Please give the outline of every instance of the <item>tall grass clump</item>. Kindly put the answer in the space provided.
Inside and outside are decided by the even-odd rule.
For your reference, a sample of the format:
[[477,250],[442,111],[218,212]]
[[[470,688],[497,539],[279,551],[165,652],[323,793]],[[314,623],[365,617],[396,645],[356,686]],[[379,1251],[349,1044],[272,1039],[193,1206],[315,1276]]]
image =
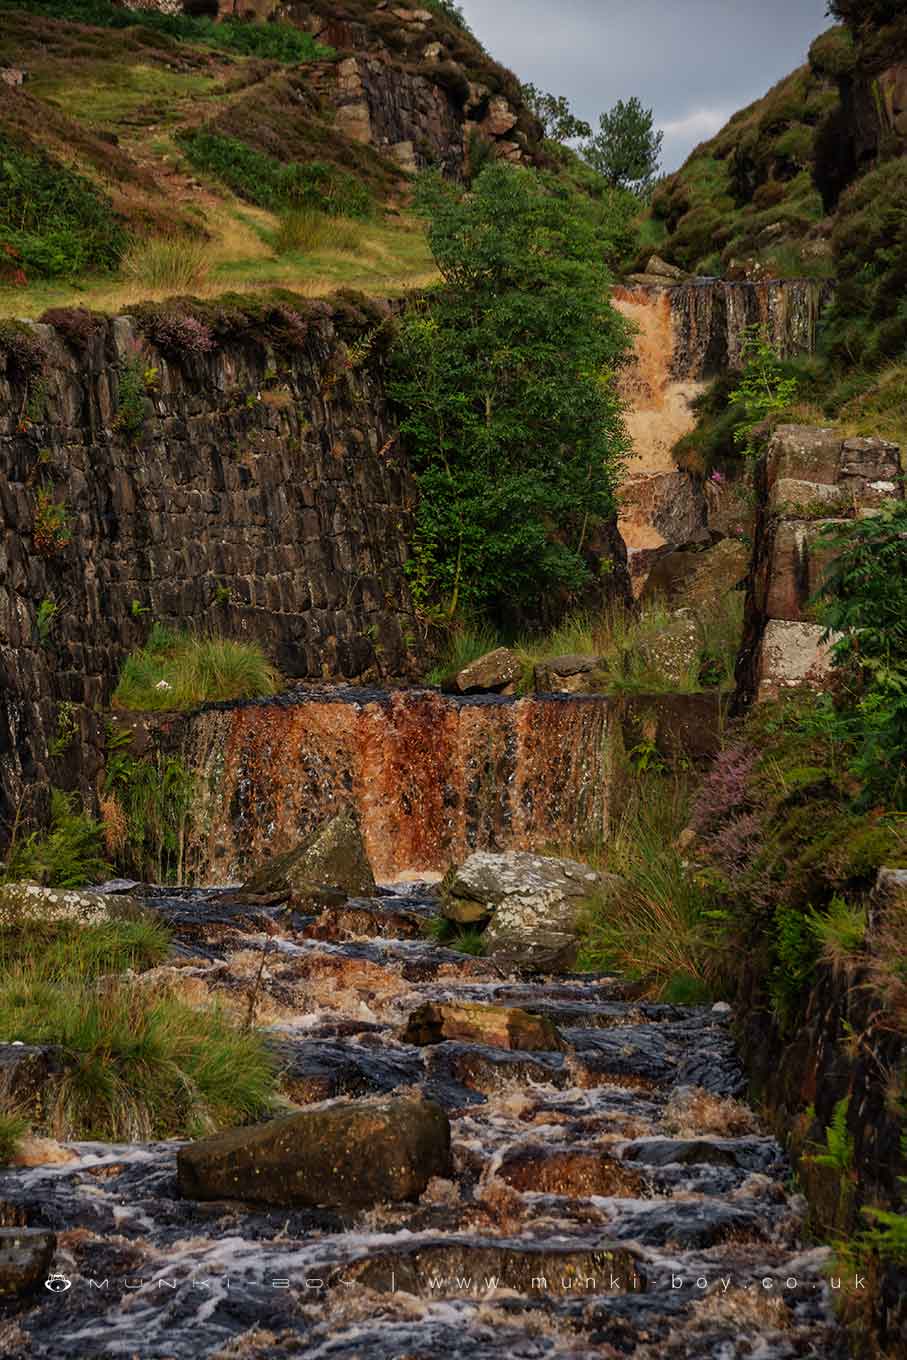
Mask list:
[[202,239],[183,234],[171,234],[148,237],[132,237],[121,262],[121,272],[136,283],[152,291],[184,292],[200,287],[206,280],[210,265],[209,245]]
[[265,1113],[274,1093],[275,1071],[261,1040],[217,1010],[191,1008],[171,993],[117,978],[60,980],[38,966],[28,964],[0,973],[0,1041],[60,1045],[66,1070],[53,1099],[48,1124],[55,1137],[130,1141],[199,1134],[252,1119]]
[[0,1166],[8,1165],[15,1155],[21,1140],[28,1131],[28,1120],[14,1109],[0,1109]]
[[276,692],[280,677],[257,644],[239,642],[214,634],[180,633],[155,624],[145,646],[130,655],[124,662],[112,702],[115,707],[137,711],[184,710],[212,701],[225,701],[267,696]]
[[34,977],[50,982],[92,979],[130,969],[137,972],[159,965],[167,956],[170,944],[170,934],[161,922],[149,917],[125,918],[86,926],[58,921],[44,925],[31,918],[19,928],[7,924],[0,932],[0,973],[6,975],[18,969],[28,969]]
[[295,253],[311,254],[317,251],[355,252],[361,243],[361,228],[354,221],[338,216],[331,216],[315,208],[298,207],[290,209],[283,213],[273,238],[274,250],[281,255]]
[[580,966],[594,971],[614,971],[646,983],[649,994],[669,1001],[692,1002],[712,1000],[720,981],[722,950],[722,918],[710,893],[688,869],[675,842],[688,817],[688,791],[680,780],[654,775],[632,779],[620,817],[606,845],[592,858],[602,870],[619,876],[622,882],[613,892],[605,892],[583,924],[584,940]]
[[651,649],[674,618],[676,609],[662,600],[645,601],[636,612],[617,605],[600,612],[581,611],[567,617],[561,624],[541,638],[521,640],[516,647],[522,663],[521,691],[532,690],[536,666],[555,656],[572,654],[593,655],[602,660],[600,687],[614,693],[676,692],[693,693],[707,689],[728,688],[733,683],[735,662],[742,632],[743,594],[729,592],[721,601],[696,615],[701,641],[683,675],[666,674],[657,662],[657,650]]
[[103,830],[100,824],[81,810],[77,796],[54,789],[51,794],[51,823],[48,831],[33,831],[23,837],[14,832],[5,863],[0,868],[0,883],[32,880],[49,887],[77,888],[109,877],[111,867],[104,854]]

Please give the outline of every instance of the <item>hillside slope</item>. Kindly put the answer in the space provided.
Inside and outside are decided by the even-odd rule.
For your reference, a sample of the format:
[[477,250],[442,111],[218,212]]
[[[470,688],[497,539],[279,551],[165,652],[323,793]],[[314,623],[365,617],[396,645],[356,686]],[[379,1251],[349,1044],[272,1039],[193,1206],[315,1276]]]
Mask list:
[[[430,165],[461,177],[472,157],[493,153],[516,162],[541,162],[541,129],[522,103],[519,83],[440,7],[421,8],[412,0],[379,11],[369,2],[258,5],[263,23],[175,14],[167,4],[128,9],[100,0],[2,0],[0,15],[0,315],[33,315],[84,292],[91,304],[112,308],[171,292],[216,293],[230,287],[290,286],[314,294],[348,284],[386,295],[431,276],[422,232],[406,215],[411,172]],[[176,236],[179,245],[195,238],[178,267],[159,244]]]

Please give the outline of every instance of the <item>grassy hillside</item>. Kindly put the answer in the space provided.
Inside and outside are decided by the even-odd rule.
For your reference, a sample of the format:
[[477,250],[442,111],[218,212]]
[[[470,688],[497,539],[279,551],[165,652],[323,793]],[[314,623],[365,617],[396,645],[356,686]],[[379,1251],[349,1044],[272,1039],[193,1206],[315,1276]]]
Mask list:
[[733,277],[757,269],[772,277],[831,273],[821,197],[813,179],[817,131],[840,100],[832,79],[804,65],[774,87],[765,97],[737,113],[715,137],[697,147],[680,170],[664,180],[655,192],[644,226],[645,253],[654,248],[673,263],[693,272]]
[[[345,284],[387,294],[427,279],[431,266],[422,231],[405,213],[408,184],[395,161],[342,136],[334,125],[334,107],[319,93],[318,74],[331,70],[334,53],[291,24],[225,24],[116,9],[102,0],[30,0],[25,4],[0,3],[0,65],[25,69],[27,81],[15,89],[0,81],[0,315],[36,316],[46,307],[78,300],[106,310],[188,289],[201,295],[280,284],[314,295]],[[76,13],[92,18],[91,25],[71,21]]]

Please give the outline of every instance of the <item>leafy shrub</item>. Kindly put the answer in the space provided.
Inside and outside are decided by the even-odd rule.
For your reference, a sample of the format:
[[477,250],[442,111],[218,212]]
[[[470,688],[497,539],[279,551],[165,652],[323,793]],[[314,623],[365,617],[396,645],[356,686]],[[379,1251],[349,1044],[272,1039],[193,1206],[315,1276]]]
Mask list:
[[353,175],[317,161],[301,164],[297,162],[283,163],[237,139],[203,129],[180,132],[178,139],[190,161],[198,170],[215,176],[240,197],[278,214],[295,207],[312,209],[328,214],[364,219],[372,215],[374,205],[368,189]]
[[57,307],[48,309],[39,317],[42,323],[52,326],[75,351],[80,354],[85,352],[104,327],[103,319],[85,308],[79,307]]
[[5,864],[0,872],[0,881],[13,882],[32,880],[49,887],[74,888],[109,877],[110,866],[104,856],[102,830],[99,824],[80,809],[76,796],[54,789],[51,795],[51,826],[47,832],[31,832],[23,840],[14,835]]
[[130,343],[129,350],[119,369],[114,426],[129,442],[137,441],[145,422],[147,392],[153,387],[157,377],[157,369],[149,365],[148,358],[140,341]]
[[207,702],[259,697],[273,694],[278,687],[279,677],[257,644],[239,642],[216,635],[174,632],[156,624],[145,646],[132,654],[124,662],[112,702],[115,707],[140,711],[189,709]]
[[836,705],[826,700],[819,710],[833,731],[853,744],[851,767],[863,787],[863,805],[878,803],[907,811],[907,501],[892,501],[871,517],[839,524],[825,533],[819,543],[834,554],[819,591],[821,619],[835,636],[831,649],[835,665],[849,685]]
[[144,288],[157,292],[166,291],[170,292],[185,291],[200,287],[206,279],[210,265],[210,249],[204,239],[185,235],[133,237],[122,258],[121,270],[124,275]]
[[174,307],[151,311],[142,322],[143,333],[164,353],[177,358],[189,355],[202,355],[212,352],[217,346],[209,326],[198,317]]
[[0,133],[0,239],[16,250],[26,271],[44,277],[69,277],[89,271],[100,272],[116,270],[126,244],[126,234],[110,203],[86,178],[39,153],[27,152]]

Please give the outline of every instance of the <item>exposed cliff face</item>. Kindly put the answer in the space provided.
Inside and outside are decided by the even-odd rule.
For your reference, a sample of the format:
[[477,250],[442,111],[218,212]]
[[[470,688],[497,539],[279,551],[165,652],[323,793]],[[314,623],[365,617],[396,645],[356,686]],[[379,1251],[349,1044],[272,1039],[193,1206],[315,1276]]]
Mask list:
[[[49,325],[28,328],[46,354],[44,374],[28,378],[7,349],[0,366],[0,653],[4,686],[0,738],[5,818],[23,783],[81,776],[90,786],[92,769],[67,769],[68,754],[49,756],[62,701],[74,704],[89,751],[102,721],[93,709],[107,700],[121,660],[146,636],[148,618],[180,627],[191,624],[261,641],[287,675],[313,679],[405,676],[411,668],[416,629],[403,570],[413,489],[398,455],[383,392],[380,356],[354,369],[329,306],[300,302],[296,346],[283,347],[251,332],[180,361],[146,343],[137,372],[156,370],[155,382],[142,397],[145,418],[134,442],[121,433],[127,366],[139,354],[136,330],[126,317],[102,324],[79,355]],[[41,540],[40,498],[66,511],[70,541]],[[46,639],[37,625],[41,605],[57,609]],[[352,341],[350,311],[344,308],[343,327]]]
[[630,572],[635,592],[641,593],[652,565],[671,550],[707,540],[709,509],[700,479],[676,468],[673,447],[697,424],[692,402],[703,392],[706,380],[741,365],[744,340],[749,326],[764,328],[777,352],[784,356],[814,352],[819,314],[828,289],[813,280],[772,281],[759,283],[698,279],[667,286],[663,284],[620,286],[614,290],[613,304],[636,325],[636,361],[622,374],[621,385],[633,447],[621,493],[620,531],[627,545]]
[[904,495],[898,447],[879,439],[844,439],[839,430],[780,425],[756,471],[757,514],[745,614],[743,643],[737,665],[738,707],[757,699],[770,699],[803,685],[822,687],[830,663],[824,627],[816,622],[810,605],[830,559],[817,541],[830,524],[876,509],[884,500]]
[[188,844],[188,866],[196,881],[213,884],[244,876],[252,863],[288,848],[327,817],[351,803],[359,814],[370,859],[379,880],[389,880],[406,871],[442,871],[476,849],[524,849],[573,844],[579,827],[591,837],[605,832],[610,786],[609,743],[611,701],[594,697],[559,697],[454,699],[427,691],[387,692],[341,691],[286,696],[283,700],[208,709],[179,723],[176,736],[188,766],[200,774],[200,791]]

